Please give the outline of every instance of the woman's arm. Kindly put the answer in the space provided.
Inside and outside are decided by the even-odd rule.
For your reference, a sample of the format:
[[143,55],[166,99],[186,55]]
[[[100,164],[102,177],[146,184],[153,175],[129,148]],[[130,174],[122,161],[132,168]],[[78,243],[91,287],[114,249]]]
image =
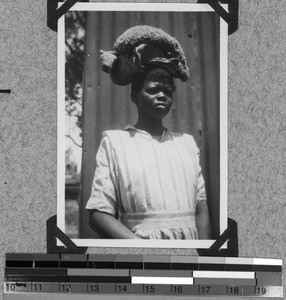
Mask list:
[[131,231],[119,221],[109,214],[95,210],[90,211],[90,224],[91,228],[97,232],[101,232],[108,236],[109,238],[118,239],[141,239]]
[[211,226],[210,221],[208,208],[207,203],[206,201],[199,201],[196,208],[196,223],[198,234],[198,238],[201,239],[211,239]]

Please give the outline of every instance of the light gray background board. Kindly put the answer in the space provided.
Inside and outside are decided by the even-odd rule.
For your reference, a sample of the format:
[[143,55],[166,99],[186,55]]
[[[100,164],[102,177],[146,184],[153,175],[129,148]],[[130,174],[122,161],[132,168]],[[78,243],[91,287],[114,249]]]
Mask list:
[[[239,30],[229,37],[229,107],[228,111],[229,155],[229,216],[238,222],[239,248],[241,257],[264,257],[285,259],[286,240],[285,225],[286,210],[285,203],[286,186],[285,163],[286,109],[285,92],[286,64],[285,60],[286,28],[286,4],[284,0],[240,0]],[[12,94],[0,94],[0,238],[0,281],[3,282],[5,252],[46,252],[46,220],[56,213],[56,137],[56,112],[57,102],[56,79],[57,34],[46,27],[46,0],[23,1],[19,0],[0,0],[0,89],[12,89]],[[190,254],[191,250],[153,250],[143,249],[140,253],[161,254]],[[117,253],[117,249],[92,249],[97,253]],[[138,249],[130,250],[120,249],[120,253],[138,253]],[[4,287],[0,284],[1,294]]]

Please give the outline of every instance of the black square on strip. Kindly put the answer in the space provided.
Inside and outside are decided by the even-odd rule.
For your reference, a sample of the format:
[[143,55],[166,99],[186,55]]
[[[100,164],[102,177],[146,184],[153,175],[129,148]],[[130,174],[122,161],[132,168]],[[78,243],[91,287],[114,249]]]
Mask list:
[[231,264],[226,264],[226,271],[253,271],[253,265],[247,265]]
[[116,269],[143,269],[143,262],[116,262]]
[[144,269],[152,269],[159,270],[161,269],[166,270],[170,270],[171,268],[171,263],[157,263],[149,262],[145,262],[144,265]]
[[271,272],[282,272],[282,268],[281,266],[273,265],[253,265],[253,267],[254,271]]
[[57,268],[61,267],[59,265],[59,261],[35,261],[35,267],[38,268]]
[[60,268],[87,268],[87,261],[60,261]]
[[199,264],[199,270],[203,270],[216,271],[225,271],[225,265],[223,264]]
[[108,269],[115,269],[115,262],[105,261],[89,261],[88,264],[88,268],[96,268],[103,269],[101,268]]
[[198,270],[199,266],[197,263],[172,263],[171,265],[171,269],[174,270]]
[[7,268],[11,267],[22,268],[27,268],[31,267],[32,269],[33,265],[33,261],[22,261],[16,260],[18,261],[6,261],[6,266]]

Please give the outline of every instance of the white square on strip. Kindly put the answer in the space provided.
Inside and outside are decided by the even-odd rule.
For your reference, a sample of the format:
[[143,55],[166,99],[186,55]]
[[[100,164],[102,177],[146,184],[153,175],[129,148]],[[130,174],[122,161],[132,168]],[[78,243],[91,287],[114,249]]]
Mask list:
[[187,277],[132,277],[131,279],[131,283],[134,284],[169,284],[188,285],[192,285],[193,283],[193,278],[191,277],[185,278]]

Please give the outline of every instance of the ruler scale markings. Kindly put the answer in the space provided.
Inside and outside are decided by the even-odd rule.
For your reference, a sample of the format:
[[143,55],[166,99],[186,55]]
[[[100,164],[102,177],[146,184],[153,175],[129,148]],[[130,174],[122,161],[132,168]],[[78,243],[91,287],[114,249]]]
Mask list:
[[154,284],[150,283],[152,284],[143,284],[143,294],[154,295],[170,295],[170,286],[161,284]]
[[241,285],[235,284],[237,285],[228,285],[227,288],[227,295],[229,295],[242,296],[243,294],[243,286]]
[[222,285],[214,285],[210,284],[202,285],[204,284],[200,285],[199,286],[199,295],[209,296],[214,295],[227,295],[227,287]]
[[115,293],[116,292],[116,288],[114,283],[87,283],[87,291],[88,293],[99,294],[112,294],[114,290]]
[[243,296],[247,296],[266,297],[283,297],[283,287],[281,286],[252,286],[254,287],[248,286],[243,286]]
[[[173,289],[171,293],[174,294],[202,295],[206,296],[219,295],[230,295],[253,296],[260,297],[258,296],[269,297],[283,297],[283,292],[282,287],[272,287],[267,286],[265,287],[243,286],[244,290],[237,286],[226,286],[222,285],[220,286],[207,284],[209,285],[178,285],[176,290]],[[88,291],[85,290],[86,284],[81,285],[77,283],[69,283],[63,282],[59,283],[43,282],[44,283],[39,282],[37,283],[31,283],[31,289],[26,290],[16,290],[16,292],[21,292],[51,293],[66,292],[75,293],[80,290],[83,292],[94,293],[103,293],[112,294],[112,285],[108,284],[97,283],[93,285],[89,284],[91,286]],[[152,293],[156,290],[158,294],[158,286],[163,286],[163,285],[148,284],[142,285],[114,284],[118,286],[114,290],[115,293],[133,293],[142,294],[142,286],[143,288],[143,293]],[[168,291],[170,286],[164,284],[164,292]],[[101,289],[104,284],[105,286],[105,290]],[[145,289],[148,285],[149,292]],[[5,293],[9,292],[6,287]],[[192,287],[189,290],[185,287]],[[244,289],[248,287],[248,291]],[[183,293],[184,290],[188,292]]]

